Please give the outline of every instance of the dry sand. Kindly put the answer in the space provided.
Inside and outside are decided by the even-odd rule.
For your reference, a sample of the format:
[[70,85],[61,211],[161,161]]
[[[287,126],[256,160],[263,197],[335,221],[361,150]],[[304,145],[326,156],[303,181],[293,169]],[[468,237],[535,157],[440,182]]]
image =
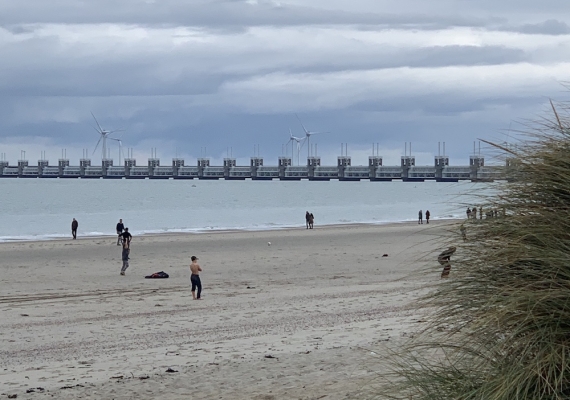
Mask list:
[[[416,329],[419,316],[412,303],[428,286],[439,279],[440,267],[436,260],[446,223],[424,225],[414,223],[379,226],[350,226],[256,232],[233,232],[135,237],[132,243],[131,264],[126,276],[119,276],[121,248],[115,245],[115,237],[0,244],[0,394],[18,394],[18,398],[99,399],[340,399],[367,398],[384,369],[378,350],[385,343],[396,344]],[[198,255],[202,266],[203,301],[193,301],[189,286],[190,255]],[[151,281],[143,276],[163,269],[171,278]],[[433,265],[433,274],[415,272],[428,263]]]

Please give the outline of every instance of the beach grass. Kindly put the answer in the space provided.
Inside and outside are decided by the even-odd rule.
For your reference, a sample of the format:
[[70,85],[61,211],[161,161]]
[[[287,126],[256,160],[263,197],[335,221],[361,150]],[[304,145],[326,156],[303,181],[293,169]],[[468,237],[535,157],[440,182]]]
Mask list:
[[510,182],[501,186],[495,194],[485,200],[483,209],[496,211],[493,218],[476,219],[465,222],[467,240],[463,242],[459,233],[450,239],[459,249],[453,258],[450,278],[441,280],[428,295],[419,301],[429,316],[427,326],[405,345],[391,352],[391,372],[377,397],[408,400],[457,399],[507,400],[520,399],[570,399],[570,129],[568,108],[553,105],[551,116],[532,124],[525,137],[515,146],[494,145],[510,158]]

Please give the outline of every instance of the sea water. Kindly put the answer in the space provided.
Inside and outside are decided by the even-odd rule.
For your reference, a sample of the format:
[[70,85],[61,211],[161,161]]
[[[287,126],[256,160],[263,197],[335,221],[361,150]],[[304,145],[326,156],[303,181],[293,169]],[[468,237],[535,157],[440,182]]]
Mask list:
[[314,214],[316,228],[320,225],[366,223],[379,224],[417,220],[419,210],[430,211],[432,219],[464,218],[466,205],[477,206],[480,202],[477,196],[492,190],[489,184],[465,182],[453,183],[431,182],[354,182],[276,181],[134,180],[0,179],[0,241],[25,240],[45,240],[71,236],[71,218],[76,218],[79,223],[78,236],[114,235],[116,224],[120,217],[133,235],[173,232],[193,232],[198,233],[215,230],[262,230],[304,226],[306,210]]

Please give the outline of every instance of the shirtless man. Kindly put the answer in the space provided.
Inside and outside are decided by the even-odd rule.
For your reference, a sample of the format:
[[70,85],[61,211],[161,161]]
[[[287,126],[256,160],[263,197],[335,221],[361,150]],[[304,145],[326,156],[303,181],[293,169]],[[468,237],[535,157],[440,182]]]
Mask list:
[[[191,260],[192,262],[190,266],[191,274],[191,279],[192,287],[191,291],[194,300],[201,300],[201,295],[202,287],[200,278],[199,274],[202,269],[198,263],[198,257],[192,255]],[[198,291],[196,296],[196,287]]]

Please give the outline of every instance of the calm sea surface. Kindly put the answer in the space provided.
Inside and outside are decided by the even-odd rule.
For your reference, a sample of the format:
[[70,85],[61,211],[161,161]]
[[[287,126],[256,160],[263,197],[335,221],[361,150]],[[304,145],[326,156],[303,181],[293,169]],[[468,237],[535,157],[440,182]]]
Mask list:
[[167,232],[199,232],[230,229],[260,230],[304,226],[304,215],[307,210],[315,214],[315,225],[359,223],[384,223],[417,220],[418,211],[429,209],[433,219],[450,218],[465,218],[464,204],[478,205],[475,195],[491,191],[487,184],[475,184],[470,182],[450,183],[370,182],[248,181],[111,180],[16,179],[0,179],[0,241],[17,240],[44,240],[70,236],[70,225],[73,217],[79,221],[79,236],[113,235],[119,217],[134,235]]

